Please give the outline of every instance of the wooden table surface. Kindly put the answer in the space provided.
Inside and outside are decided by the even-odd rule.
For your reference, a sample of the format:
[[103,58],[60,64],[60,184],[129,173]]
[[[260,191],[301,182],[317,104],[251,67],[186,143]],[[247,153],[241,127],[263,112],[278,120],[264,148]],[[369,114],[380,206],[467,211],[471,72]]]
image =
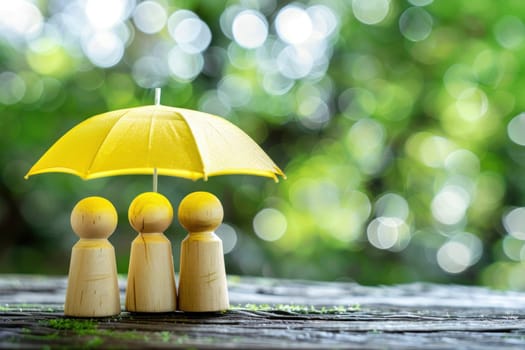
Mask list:
[[[123,311],[119,317],[96,319],[73,319],[63,317],[63,306],[66,284],[66,277],[14,275],[0,275],[0,348],[68,349],[73,348],[97,349],[158,348],[208,349],[214,348],[265,349],[280,348],[313,349],[525,349],[525,293],[494,291],[485,288],[421,283],[391,286],[368,287],[350,283],[338,283],[241,277],[230,276],[228,280],[232,309],[224,313],[192,314],[178,312],[159,314],[131,314]],[[123,298],[126,278],[122,277],[119,282]]]

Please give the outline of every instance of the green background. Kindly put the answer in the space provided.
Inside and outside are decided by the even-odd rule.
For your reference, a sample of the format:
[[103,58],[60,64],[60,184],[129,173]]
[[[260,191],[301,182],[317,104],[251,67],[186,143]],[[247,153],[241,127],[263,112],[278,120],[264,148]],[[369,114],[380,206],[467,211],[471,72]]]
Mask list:
[[[517,0],[503,1],[362,0],[346,1],[158,1],[167,19],[178,11],[188,10],[208,28],[212,40],[190,55],[175,56],[194,40],[194,32],[178,32],[163,21],[159,30],[149,34],[140,29],[137,3],[132,1],[114,28],[105,23],[103,7],[86,19],[88,1],[32,1],[20,0],[0,4],[0,268],[1,273],[67,274],[70,249],[77,238],[70,229],[69,213],[79,199],[98,194],[111,200],[119,212],[119,226],[110,240],[116,247],[119,272],[126,273],[131,242],[135,235],[127,220],[127,208],[135,196],[152,188],[150,176],[123,176],[85,181],[68,174],[45,174],[23,179],[30,167],[63,133],[87,117],[115,109],[153,104],[154,87],[162,87],[162,104],[201,110],[225,117],[247,132],[285,172],[288,178],[277,183],[269,179],[242,175],[212,177],[206,182],[167,177],[159,178],[159,191],[169,198],[175,209],[184,195],[197,190],[211,191],[221,199],[225,210],[225,223],[217,232],[232,250],[225,254],[227,273],[327,280],[350,280],[365,284],[383,284],[422,281],[480,284],[498,288],[524,289],[525,253],[524,165],[525,121],[519,114],[524,110],[525,62],[525,2]],[[246,47],[256,39],[233,30],[233,18],[248,9],[266,24],[267,38],[256,47]],[[121,54],[114,64],[103,60],[104,45],[91,52],[89,38],[95,38],[94,23],[119,36]],[[175,260],[185,233],[176,220],[166,233],[173,244]],[[284,14],[291,9],[297,11],[286,23]],[[186,57],[182,72],[177,69],[181,57]],[[197,66],[190,76],[182,74]]]

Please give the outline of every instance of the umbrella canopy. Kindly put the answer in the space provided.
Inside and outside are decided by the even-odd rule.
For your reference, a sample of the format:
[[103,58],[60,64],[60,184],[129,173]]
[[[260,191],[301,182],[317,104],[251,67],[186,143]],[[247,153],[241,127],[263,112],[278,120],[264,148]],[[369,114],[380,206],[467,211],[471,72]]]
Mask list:
[[48,172],[58,172],[74,174],[84,179],[90,179],[108,176],[131,174],[157,174],[181,177],[195,180],[215,175],[234,174],[246,174],[269,177],[277,181],[279,175],[284,177],[284,173],[254,141],[238,127],[223,118],[197,111],[160,105],[159,104],[112,111],[91,117],[74,127],[65,134],[34,164],[25,177]]

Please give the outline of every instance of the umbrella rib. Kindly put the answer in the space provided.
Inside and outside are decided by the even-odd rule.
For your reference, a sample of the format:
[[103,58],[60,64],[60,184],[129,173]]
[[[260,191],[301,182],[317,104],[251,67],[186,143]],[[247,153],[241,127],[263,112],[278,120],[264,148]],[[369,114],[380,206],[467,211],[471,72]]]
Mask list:
[[105,135],[102,141],[99,145],[94,153],[93,157],[87,169],[86,168],[87,175],[86,173],[86,178],[90,177],[89,176],[90,169],[91,169],[100,150],[106,142],[109,136],[120,120],[131,110],[127,109],[124,109],[126,110],[123,110],[121,115],[117,117],[117,122],[114,123],[109,130]]

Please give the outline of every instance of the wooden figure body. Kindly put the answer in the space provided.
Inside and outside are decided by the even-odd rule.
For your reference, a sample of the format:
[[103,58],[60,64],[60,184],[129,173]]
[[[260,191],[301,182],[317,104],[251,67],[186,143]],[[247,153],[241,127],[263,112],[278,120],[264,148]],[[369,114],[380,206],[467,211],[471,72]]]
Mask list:
[[126,293],[126,310],[133,312],[168,312],[176,310],[176,289],[171,242],[163,233],[171,224],[173,217],[173,209],[167,198],[156,192],[146,192],[136,197],[131,204],[128,213],[130,224],[138,232],[138,236],[132,241]]
[[219,237],[215,235],[214,230],[221,224],[223,217],[223,208],[218,198],[207,192],[194,192],[185,197],[180,204],[178,214],[181,225],[188,231],[188,235],[183,241],[181,246],[178,306],[179,310],[190,312],[212,312],[225,310],[229,308],[229,301],[222,243]]
[[117,213],[113,205],[106,199],[99,197],[88,197],[78,202],[71,213],[71,223],[73,230],[80,238],[72,250],[64,310],[65,316],[84,317],[101,317],[117,315],[120,313],[120,296],[117,278],[117,272],[114,248],[107,239],[115,230],[117,225]]

